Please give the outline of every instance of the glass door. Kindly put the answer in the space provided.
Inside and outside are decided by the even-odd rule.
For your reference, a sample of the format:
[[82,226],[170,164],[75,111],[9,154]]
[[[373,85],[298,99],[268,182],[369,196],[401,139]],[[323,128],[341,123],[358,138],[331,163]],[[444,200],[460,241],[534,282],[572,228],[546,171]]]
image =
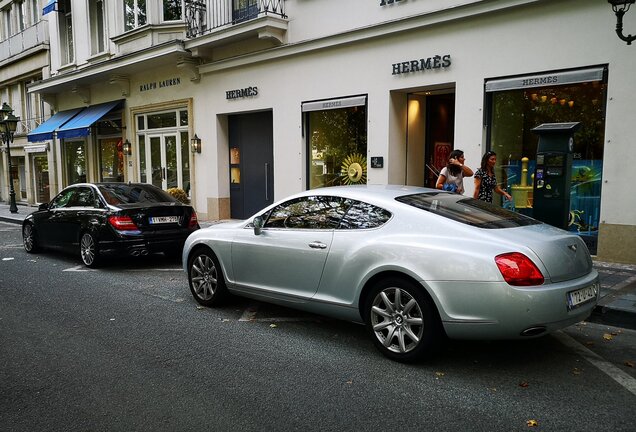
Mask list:
[[150,135],[145,144],[145,166],[150,167],[151,176],[150,183],[165,190],[171,188],[183,188],[182,155],[181,146],[176,133],[168,133],[170,134]]

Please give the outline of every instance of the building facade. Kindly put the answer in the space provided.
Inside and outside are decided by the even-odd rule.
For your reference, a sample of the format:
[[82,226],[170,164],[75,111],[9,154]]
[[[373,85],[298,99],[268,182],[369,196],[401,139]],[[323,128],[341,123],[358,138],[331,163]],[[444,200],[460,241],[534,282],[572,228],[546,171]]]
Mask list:
[[6,143],[0,143],[2,151],[0,161],[0,201],[9,201],[9,150],[11,155],[12,178],[17,202],[25,204],[48,201],[52,184],[50,167],[51,161],[47,143],[28,146],[26,135],[42,123],[51,114],[48,105],[44,104],[39,95],[27,92],[28,85],[42,80],[48,74],[49,56],[49,23],[42,19],[42,4],[39,0],[2,1],[0,3],[0,103],[6,103],[14,110],[13,114],[21,120],[16,129],[14,140],[8,149]]
[[[598,259],[636,263],[636,198],[624,168],[635,162],[632,119],[636,100],[630,80],[636,67],[635,49],[617,38],[615,17],[608,3],[595,0],[464,0],[451,5],[441,0],[364,1],[232,0],[151,0],[76,1],[60,0],[43,5],[50,31],[50,75],[28,86],[31,95],[38,95],[57,114],[26,136],[31,145],[49,146],[57,189],[77,181],[144,181],[165,188],[178,187],[186,190],[201,219],[245,218],[267,204],[301,190],[329,185],[370,183],[432,186],[451,149],[463,149],[468,165],[476,169],[487,150],[498,153],[497,179],[515,200],[498,204],[532,215],[534,174],[539,137],[531,130],[544,123],[581,123],[572,143],[572,173],[569,190],[568,229],[581,235]],[[466,195],[472,195],[473,185],[468,178]],[[636,21],[626,14],[626,28]]]

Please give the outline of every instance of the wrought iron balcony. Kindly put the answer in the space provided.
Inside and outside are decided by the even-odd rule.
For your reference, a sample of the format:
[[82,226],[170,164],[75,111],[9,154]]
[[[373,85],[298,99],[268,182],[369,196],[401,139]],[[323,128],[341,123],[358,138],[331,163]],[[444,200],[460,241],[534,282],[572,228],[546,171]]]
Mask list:
[[185,4],[187,31],[187,38],[193,38],[210,33],[219,29],[261,17],[268,16],[273,16],[281,18],[287,18],[284,9],[284,0],[185,0]]

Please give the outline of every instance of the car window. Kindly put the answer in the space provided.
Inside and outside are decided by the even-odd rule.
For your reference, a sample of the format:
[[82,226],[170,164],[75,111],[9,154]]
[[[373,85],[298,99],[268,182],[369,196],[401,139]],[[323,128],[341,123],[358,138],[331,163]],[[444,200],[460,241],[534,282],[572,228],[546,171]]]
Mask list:
[[180,202],[166,192],[160,189],[150,185],[114,183],[112,184],[101,184],[97,187],[108,204],[115,205],[141,203],[172,202]]
[[76,189],[76,193],[73,196],[68,206],[75,207],[95,207],[95,200],[93,192],[91,188],[85,187],[80,187]]
[[294,199],[286,202],[276,207],[269,212],[264,228],[310,229],[335,229],[339,224],[342,218],[346,212],[351,202],[341,197],[321,196],[310,196]]
[[466,224],[483,228],[506,228],[538,224],[541,222],[519,213],[513,212],[480,200],[465,197],[459,194],[430,192],[397,197],[396,200],[411,206]]
[[57,196],[52,200],[50,208],[52,209],[57,208],[64,208],[68,207],[75,193],[75,189],[68,189],[63,191]]
[[388,211],[379,207],[366,203],[357,201],[353,201],[352,204],[337,229],[365,229],[376,228],[384,224],[391,218],[392,214]]

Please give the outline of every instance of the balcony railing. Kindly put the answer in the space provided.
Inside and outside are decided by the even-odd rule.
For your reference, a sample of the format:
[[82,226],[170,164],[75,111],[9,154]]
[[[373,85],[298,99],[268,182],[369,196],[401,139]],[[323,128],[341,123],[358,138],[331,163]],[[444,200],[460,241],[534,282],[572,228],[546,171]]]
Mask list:
[[10,58],[35,47],[49,43],[48,25],[48,21],[40,21],[32,26],[27,28],[21,32],[14,35],[7,39],[0,42],[0,62],[4,61]]
[[208,33],[220,28],[233,25],[263,16],[277,16],[283,18],[287,18],[284,9],[284,0],[185,0],[187,31],[187,38],[193,38]]

